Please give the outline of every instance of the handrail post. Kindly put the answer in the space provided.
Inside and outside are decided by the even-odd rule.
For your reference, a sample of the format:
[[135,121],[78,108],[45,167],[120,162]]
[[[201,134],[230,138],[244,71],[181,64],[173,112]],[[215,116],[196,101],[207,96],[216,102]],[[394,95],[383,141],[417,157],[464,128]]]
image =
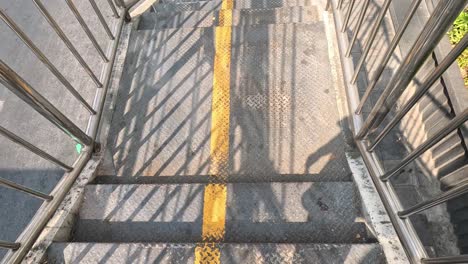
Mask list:
[[382,181],[387,181],[404,167],[417,158],[423,153],[436,144],[446,136],[456,129],[468,120],[468,108],[451,120],[447,125],[443,127],[439,130],[431,137],[425,141],[414,150],[400,162],[397,166],[390,170],[380,177]]
[[379,62],[374,74],[370,80],[371,81],[367,87],[364,94],[361,99],[355,113],[359,115],[362,113],[362,109],[367,100],[374,89],[381,76],[384,71],[386,66],[392,57],[393,53],[398,45],[405,31],[417,10],[422,0],[413,0],[408,12],[405,17],[404,21],[398,28],[397,32],[394,37],[383,59]]
[[12,250],[16,250],[20,248],[21,244],[19,243],[9,242],[0,240],[0,248],[10,249]]
[[371,30],[370,36],[369,37],[365,45],[364,50],[355,68],[353,77],[351,78],[351,82],[352,84],[356,83],[359,73],[368,55],[377,35],[379,29],[392,2],[392,0],[385,0],[385,1],[375,22]]
[[24,80],[1,60],[0,61],[0,82],[8,89],[32,107],[39,113],[54,124],[72,138],[76,141],[88,146],[93,144],[93,140],[87,135],[77,126],[56,108],[46,99],[35,90]]
[[107,0],[108,3],[112,11],[114,17],[116,18],[120,18],[120,17],[114,4],[112,0]]
[[0,135],[4,136],[13,142],[20,145],[25,148],[39,156],[45,159],[50,161],[55,164],[61,167],[67,171],[71,171],[73,168],[54,157],[25,140],[6,129],[4,127],[0,126]]
[[351,40],[349,44],[348,48],[345,54],[346,57],[349,57],[351,54],[352,49],[354,45],[362,27],[363,22],[365,18],[365,15],[369,6],[370,2],[370,0],[364,0],[363,6],[361,8],[359,15],[357,24]]
[[14,190],[20,191],[36,197],[48,201],[53,199],[53,196],[40,192],[24,186],[18,184],[8,180],[1,178],[0,179],[0,185],[3,185]]
[[96,0],[89,0],[90,3],[104,29],[111,40],[113,40],[115,39],[106,21],[98,7],[95,1]]
[[32,51],[40,61],[44,63],[44,64],[57,78],[74,97],[92,114],[97,114],[94,110],[86,101],[76,90],[71,84],[60,72],[51,62],[44,54],[31,40],[19,27],[6,13],[4,13],[3,9],[0,9],[0,17],[17,35]]
[[97,41],[93,34],[80,14],[78,10],[72,1],[73,0],[65,0],[68,6],[81,26],[84,31],[103,60],[103,61],[107,63],[109,61],[107,57]]
[[400,66],[387,85],[373,109],[364,123],[361,129],[356,136],[357,139],[363,139],[370,131],[378,126],[383,120],[407,87],[416,73],[436,46],[442,37],[445,36],[446,32],[458,15],[464,8],[468,0],[447,0],[440,1],[416,41]]
[[79,53],[75,47],[69,39],[65,34],[58,24],[53,18],[42,3],[41,0],[32,0],[43,16],[49,24],[59,37],[64,43],[80,64],[91,78],[98,88],[102,88],[102,84],[92,70]]
[[412,108],[432,86],[443,74],[464,51],[468,46],[468,33],[463,38],[449,53],[436,68],[428,75],[423,83],[418,89],[415,93],[404,105],[397,113],[395,117],[391,120],[369,146],[367,151],[373,151],[375,148],[384,138],[398,123]]

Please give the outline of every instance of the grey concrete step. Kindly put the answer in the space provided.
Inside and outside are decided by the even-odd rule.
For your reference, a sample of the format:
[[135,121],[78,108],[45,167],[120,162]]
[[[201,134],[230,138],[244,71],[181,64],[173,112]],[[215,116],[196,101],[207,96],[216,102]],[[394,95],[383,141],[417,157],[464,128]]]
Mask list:
[[[373,244],[220,244],[220,262],[224,264],[253,263],[264,263],[275,264],[292,263],[296,264],[317,263],[379,264],[386,262],[379,244]],[[54,264],[63,263],[110,263],[114,264],[129,263],[194,263],[194,255],[197,244],[152,244],[130,243],[117,244],[103,243],[55,243],[48,250],[48,263]]]
[[[181,11],[204,10],[216,10],[221,8],[222,0],[215,0],[211,1],[161,1],[153,6],[156,12],[177,12]],[[249,0],[235,0],[234,3],[234,8],[237,9],[265,8],[278,8],[282,7],[305,6],[310,6],[319,2],[320,1],[314,0]]]
[[[368,234],[365,224],[360,216],[359,200],[352,182],[328,182],[324,183],[273,183],[227,184],[226,227],[224,242],[243,243],[362,243],[373,241],[373,237]],[[148,184],[146,185],[90,185],[86,187],[83,204],[76,223],[73,241],[82,242],[161,242],[180,243],[201,242],[201,235],[204,189],[204,184],[170,184],[158,185]]]
[[[139,24],[138,30],[174,28],[189,27],[187,28],[200,27],[223,26],[238,26],[245,25],[268,24],[301,23],[311,23],[321,20],[315,5],[308,7],[291,7],[277,8],[255,9],[247,9],[227,11],[220,11],[206,10],[196,11],[168,12],[148,13],[143,16]],[[225,20],[221,19],[220,12],[227,13],[232,13],[232,20],[227,25]]]

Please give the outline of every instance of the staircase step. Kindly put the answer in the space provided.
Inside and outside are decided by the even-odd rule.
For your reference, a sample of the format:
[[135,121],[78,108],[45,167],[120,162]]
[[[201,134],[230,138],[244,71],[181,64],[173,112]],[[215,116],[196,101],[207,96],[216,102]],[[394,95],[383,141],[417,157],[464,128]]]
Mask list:
[[[196,11],[168,12],[148,13],[143,16],[139,24],[139,30],[174,28],[181,28],[185,27],[189,28],[200,27],[223,26],[239,26],[244,25],[267,24],[303,23],[308,23],[315,22],[320,20],[317,9],[314,5],[309,7],[292,7],[278,8],[256,9],[228,10],[218,11],[208,10]],[[230,14],[232,11],[232,20],[228,24],[219,17],[226,17],[220,14],[221,12]]]
[[[352,182],[302,183],[271,183],[227,184],[226,229],[224,242],[249,243],[361,243],[373,241],[359,215],[359,201]],[[204,184],[172,184],[158,185],[148,184],[146,185],[90,185],[85,188],[84,201],[76,225],[74,241],[81,242],[168,242],[180,243],[201,242],[201,235],[204,188]]]
[[[220,252],[220,262],[224,264],[253,263],[293,263],[297,264],[306,263],[347,263],[374,264],[385,263],[385,258],[379,245],[375,244],[219,244]],[[127,243],[120,244],[102,243],[54,243],[48,250],[48,263],[52,264],[59,263],[111,263],[115,264],[126,263],[194,263],[194,255],[197,244],[157,244]]]
[[[200,184],[213,183],[213,177],[209,175],[195,175],[173,176],[139,176],[139,177],[107,175],[98,175],[94,180],[92,184],[187,184],[198,183]],[[230,175],[224,178],[223,179],[223,183],[256,183],[279,182],[336,182],[336,177],[334,175],[320,174],[270,174],[266,175],[240,174],[238,175]],[[343,182],[351,180],[340,180]]]
[[[154,10],[157,12],[175,12],[184,11],[207,10],[217,10],[221,8],[222,0],[214,0],[212,1],[162,1],[154,5]],[[314,2],[311,0],[235,0],[234,3],[234,8],[237,9],[267,8],[279,8],[283,7],[304,6],[311,6]]]

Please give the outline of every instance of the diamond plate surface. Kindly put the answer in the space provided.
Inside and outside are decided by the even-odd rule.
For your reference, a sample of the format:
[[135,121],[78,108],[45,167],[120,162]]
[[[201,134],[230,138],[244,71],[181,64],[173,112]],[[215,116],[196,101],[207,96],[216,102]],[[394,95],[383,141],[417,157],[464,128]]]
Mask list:
[[[267,24],[302,23],[308,23],[315,22],[320,20],[316,6],[309,6],[307,7],[292,7],[274,8],[252,9],[230,10],[228,12],[232,13],[232,21],[229,21],[229,25],[236,26],[246,25]],[[219,19],[222,12],[226,12],[225,10],[218,11],[208,10],[202,11],[162,12],[145,14],[139,24],[138,29],[142,30],[187,27],[199,27],[226,26],[228,25]]]
[[253,26],[246,28],[238,28],[234,30],[231,73],[231,174],[254,174],[258,176],[275,174],[317,174],[335,180],[349,180],[349,172],[344,154],[344,141],[340,132],[339,121],[327,52],[327,45],[322,24],[315,23],[309,25],[293,24],[283,25]]
[[[220,244],[221,263],[260,263],[279,264],[290,263],[298,264],[315,263],[376,264],[385,263],[384,257],[379,246],[375,244],[358,245],[301,244]],[[141,243],[129,244],[69,243],[55,243],[49,250],[49,263],[53,264],[64,263],[113,263],[117,264],[124,263],[193,263],[194,259],[195,244],[145,244]]]

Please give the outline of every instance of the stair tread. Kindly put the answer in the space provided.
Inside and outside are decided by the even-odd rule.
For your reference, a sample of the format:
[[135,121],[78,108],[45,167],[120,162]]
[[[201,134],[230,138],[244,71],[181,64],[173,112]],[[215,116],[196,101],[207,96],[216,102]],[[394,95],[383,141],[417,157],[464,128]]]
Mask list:
[[[381,247],[377,244],[232,244],[222,243],[218,245],[220,250],[220,263],[321,263],[350,263],[373,264],[386,263]],[[48,250],[48,263],[155,263],[194,263],[194,255],[197,244],[180,244],[130,243],[122,243],[118,244],[106,243],[54,243]]]
[[[148,13],[144,15],[139,23],[138,30],[149,30],[159,28],[192,28],[201,27],[224,26],[238,26],[243,25],[266,24],[302,23],[311,23],[321,20],[316,6],[309,6],[307,7],[290,7],[274,8],[252,9],[230,10],[224,10],[216,11],[212,10],[190,11]],[[224,16],[220,15],[220,12],[232,14],[232,18],[228,22],[219,18]]]
[[[173,3],[167,2],[161,2],[154,5],[156,12],[162,11],[165,12],[172,10],[176,11],[201,10],[221,9],[221,0],[215,0],[213,1],[190,1]],[[313,1],[309,0],[280,0],[282,1],[276,0],[263,1],[257,0],[236,0],[234,3],[234,9],[241,9],[264,8],[276,8],[280,7],[303,6],[311,6]]]
[[[290,242],[299,243],[316,242],[327,243],[350,242],[363,243],[371,240],[364,223],[360,222],[359,201],[352,182],[333,182],[305,183],[273,183],[227,184],[226,225],[225,242]],[[123,242],[201,242],[201,235],[204,188],[205,184],[169,184],[161,185],[147,184],[145,185],[90,185],[86,187],[83,202],[76,225],[74,241]]]

